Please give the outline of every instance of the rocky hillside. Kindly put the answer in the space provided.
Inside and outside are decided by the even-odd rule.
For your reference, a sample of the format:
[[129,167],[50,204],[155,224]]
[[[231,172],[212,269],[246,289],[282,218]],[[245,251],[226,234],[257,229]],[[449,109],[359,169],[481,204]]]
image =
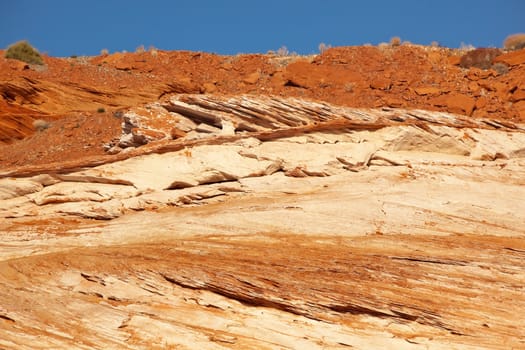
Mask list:
[[[152,52],[73,58],[45,57],[46,66],[38,67],[0,58],[0,301],[0,349],[60,348],[201,349],[378,349],[517,349],[525,347],[525,289],[525,200],[525,50],[498,52],[480,69],[477,54],[441,48],[404,45],[396,47],[337,47],[313,57],[284,57],[273,55],[241,55],[230,57],[191,52]],[[37,132],[33,123],[39,119],[47,123]]]

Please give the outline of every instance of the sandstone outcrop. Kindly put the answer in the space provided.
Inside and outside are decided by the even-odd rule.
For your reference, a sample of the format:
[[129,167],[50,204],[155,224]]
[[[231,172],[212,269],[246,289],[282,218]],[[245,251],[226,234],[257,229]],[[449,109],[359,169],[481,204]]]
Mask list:
[[[502,54],[492,60],[508,66],[508,71],[459,67],[459,53],[452,50],[401,45],[397,47],[332,48],[315,57],[281,57],[269,55],[220,56],[202,53],[160,51],[71,59],[46,58],[47,72],[14,66],[0,57],[0,139],[8,144],[0,145],[0,349],[99,349],[103,348],[156,349],[347,349],[519,349],[525,347],[524,297],[525,263],[525,128],[521,50]],[[47,120],[51,127],[35,133],[28,127],[36,117]]]
[[[525,132],[524,125],[436,112],[385,108],[377,110],[340,107],[306,100],[245,96],[174,95],[143,109],[130,109],[121,115],[123,136],[137,128],[163,136],[89,163],[78,161],[70,170],[41,167],[4,169],[0,183],[1,272],[0,346],[10,348],[99,348],[103,347],[160,348],[175,346],[190,348],[302,347],[317,348],[519,348],[523,342],[525,300],[522,296],[525,206]],[[169,129],[185,126],[186,135],[172,140]],[[215,132],[202,131],[201,124],[216,128]]]

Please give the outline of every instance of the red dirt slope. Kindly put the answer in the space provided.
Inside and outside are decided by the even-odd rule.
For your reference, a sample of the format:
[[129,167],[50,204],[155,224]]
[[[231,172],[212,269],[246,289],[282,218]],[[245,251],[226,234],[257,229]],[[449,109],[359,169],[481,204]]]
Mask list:
[[[472,116],[523,122],[525,117],[525,50],[502,54],[493,60],[501,64],[498,70],[459,67],[462,51],[443,48],[403,45],[398,47],[346,47],[332,48],[317,56],[301,57],[286,57],[259,54],[224,56],[206,53],[179,51],[174,52],[160,51],[137,53],[123,53],[94,57],[64,58],[44,57],[46,67],[32,67],[17,61],[0,57],[0,143],[8,144],[18,139],[27,138],[15,144],[0,146],[0,166],[29,164],[71,159],[83,155],[104,154],[101,145],[120,133],[118,120],[110,116],[114,110],[154,101],[168,93],[258,94],[301,97],[354,107],[398,107],[445,111]],[[40,118],[53,121],[50,129],[26,139],[33,133],[32,121]],[[104,108],[105,113],[96,113]]]

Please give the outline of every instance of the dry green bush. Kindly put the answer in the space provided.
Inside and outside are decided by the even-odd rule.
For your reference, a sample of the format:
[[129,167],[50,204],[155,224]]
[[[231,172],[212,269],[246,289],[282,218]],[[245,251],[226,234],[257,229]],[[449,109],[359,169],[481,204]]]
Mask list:
[[16,43],[11,45],[10,45],[6,51],[5,56],[7,58],[15,59],[31,64],[43,65],[44,61],[38,51],[34,48],[26,41],[20,41]]

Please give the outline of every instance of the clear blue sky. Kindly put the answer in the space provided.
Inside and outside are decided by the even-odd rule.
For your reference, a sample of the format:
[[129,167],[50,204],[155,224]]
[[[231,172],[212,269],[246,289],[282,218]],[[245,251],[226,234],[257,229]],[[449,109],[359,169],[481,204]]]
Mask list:
[[175,0],[171,1],[149,0],[136,1],[106,0],[0,0],[0,49],[22,39],[28,40],[39,50],[52,56],[97,55],[105,48],[112,52],[125,50],[134,51],[139,45],[152,46],[166,50],[190,50],[227,54],[265,52],[284,46],[301,54],[317,53],[320,42],[335,46],[375,44],[388,41],[393,36],[419,44],[429,44],[434,40],[447,47],[458,47],[463,43],[477,47],[500,46],[508,34],[525,32],[525,0],[412,0],[402,1],[350,0]]

